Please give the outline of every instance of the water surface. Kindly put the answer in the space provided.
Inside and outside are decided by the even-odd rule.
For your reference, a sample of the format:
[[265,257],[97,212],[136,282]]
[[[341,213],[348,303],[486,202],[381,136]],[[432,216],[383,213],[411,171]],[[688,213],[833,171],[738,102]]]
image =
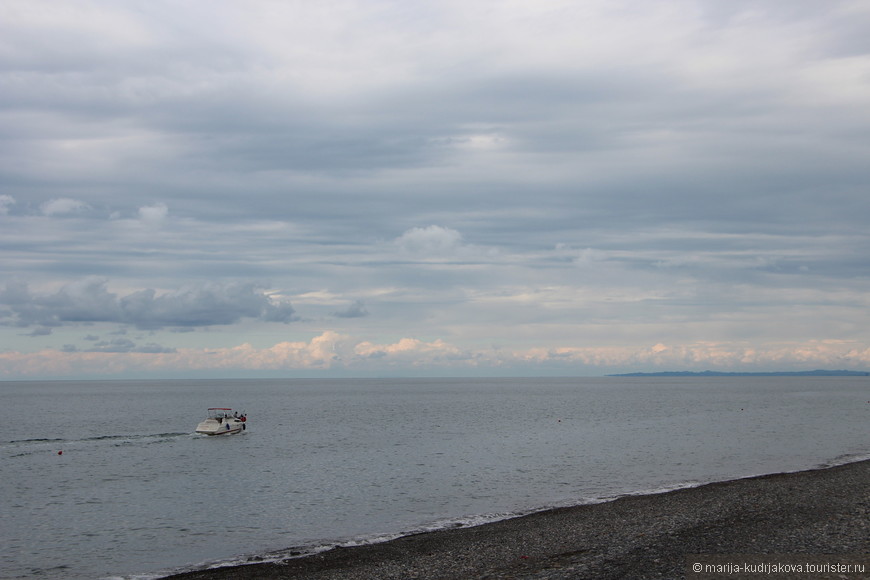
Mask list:
[[[0,427],[3,476],[0,480],[2,578],[148,578],[202,564],[287,555],[283,548],[304,549],[462,523],[475,523],[531,510],[764,473],[799,470],[866,457],[870,452],[867,424],[870,381],[863,377],[611,377],[568,379],[439,379],[0,382],[4,410],[14,419]],[[229,437],[206,437],[193,431],[210,406],[227,406],[249,412],[248,431]]]

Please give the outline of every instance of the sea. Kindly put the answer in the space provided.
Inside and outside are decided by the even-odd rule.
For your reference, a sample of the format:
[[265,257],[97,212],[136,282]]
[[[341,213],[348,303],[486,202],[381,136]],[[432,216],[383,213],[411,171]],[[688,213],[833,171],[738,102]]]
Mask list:
[[[96,381],[0,382],[3,419],[0,423],[0,578],[150,580],[181,571],[288,558],[334,547],[369,543],[423,531],[480,524],[553,507],[599,502],[625,495],[651,493],[762,474],[804,470],[870,458],[870,377],[728,377],[473,378]],[[209,407],[230,407],[248,414],[247,429],[238,435],[211,437],[194,433]]]

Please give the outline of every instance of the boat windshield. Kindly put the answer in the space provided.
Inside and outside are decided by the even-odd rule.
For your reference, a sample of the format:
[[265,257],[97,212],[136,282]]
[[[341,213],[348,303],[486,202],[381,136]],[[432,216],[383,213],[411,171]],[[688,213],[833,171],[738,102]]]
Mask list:
[[208,408],[208,418],[219,419],[232,416],[232,408]]

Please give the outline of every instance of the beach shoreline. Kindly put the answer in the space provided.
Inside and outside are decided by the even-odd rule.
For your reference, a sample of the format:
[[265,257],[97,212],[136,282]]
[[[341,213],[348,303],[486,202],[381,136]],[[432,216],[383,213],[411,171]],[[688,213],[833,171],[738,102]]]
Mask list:
[[[713,555],[849,555],[867,562],[870,554],[870,459],[837,466],[790,473],[772,474],[715,483],[649,495],[627,495],[607,502],[552,509],[476,526],[419,533],[376,544],[332,549],[321,553],[270,563],[257,563],[176,574],[166,578],[178,580],[229,580],[306,578],[311,580],[488,579],[683,578],[687,572],[686,559],[690,554]],[[870,578],[870,567],[865,575],[829,576],[833,578]]]

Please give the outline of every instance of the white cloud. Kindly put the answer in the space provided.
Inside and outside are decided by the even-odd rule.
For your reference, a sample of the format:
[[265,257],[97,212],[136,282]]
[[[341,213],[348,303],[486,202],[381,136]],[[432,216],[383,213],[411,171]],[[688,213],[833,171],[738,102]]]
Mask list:
[[82,201],[69,198],[57,198],[46,202],[41,205],[41,210],[44,215],[51,216],[78,213],[88,209],[88,204]]
[[7,215],[10,207],[16,203],[15,199],[11,196],[7,195],[0,195],[0,215]]
[[430,254],[449,254],[461,244],[462,236],[457,230],[436,225],[432,225],[425,227],[415,227],[404,232],[395,242],[402,250],[413,253]]
[[405,337],[393,343],[377,344],[327,330],[309,341],[281,342],[262,349],[246,344],[225,348],[167,348],[151,343],[139,346],[124,338],[101,342],[88,351],[80,351],[73,348],[26,353],[10,351],[0,353],[0,377],[13,378],[94,375],[148,374],[166,376],[193,371],[208,373],[244,372],[251,373],[281,371],[342,372],[394,372],[399,371],[464,374],[470,372],[488,374],[550,372],[579,375],[644,370],[779,370],[785,367],[809,370],[816,368],[866,368],[870,363],[870,347],[847,341],[817,341],[756,345],[744,342],[671,344],[601,347],[564,347],[517,349],[463,349],[439,339],[428,341]]
[[456,361],[466,361],[474,355],[439,339],[429,342],[413,338],[403,338],[394,344],[376,344],[366,341],[358,343],[353,349],[356,356],[366,360],[377,360],[389,366],[397,364],[413,367],[439,366],[448,366]]
[[139,218],[142,223],[150,227],[157,227],[161,226],[167,217],[169,210],[168,206],[163,202],[147,206],[143,206],[138,209]]

